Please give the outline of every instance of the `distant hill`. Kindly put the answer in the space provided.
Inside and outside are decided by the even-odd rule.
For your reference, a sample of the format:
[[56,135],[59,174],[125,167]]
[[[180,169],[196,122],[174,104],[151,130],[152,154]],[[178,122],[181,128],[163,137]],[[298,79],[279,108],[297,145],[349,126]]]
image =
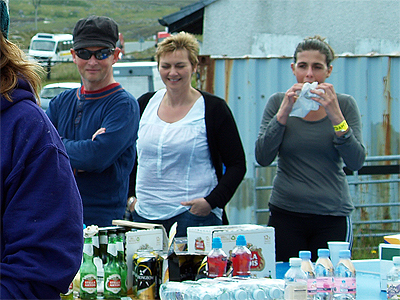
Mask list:
[[140,39],[150,40],[159,31],[163,31],[165,28],[159,24],[158,19],[180,10],[184,6],[197,2],[199,0],[160,0],[156,1],[150,0],[40,0],[37,16],[37,23],[35,23],[35,10],[32,0],[10,0],[10,15],[11,21],[9,37],[12,41],[17,42],[23,48],[28,48],[31,37],[38,32],[61,33],[72,33],[73,28],[77,20],[92,15],[102,15],[112,17],[119,25],[119,29],[126,41],[136,41]]

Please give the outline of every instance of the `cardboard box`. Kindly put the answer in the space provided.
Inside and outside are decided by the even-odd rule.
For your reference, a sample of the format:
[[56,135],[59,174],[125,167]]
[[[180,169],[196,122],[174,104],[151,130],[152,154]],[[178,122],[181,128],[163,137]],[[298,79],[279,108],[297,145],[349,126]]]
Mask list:
[[[201,254],[183,252],[179,253],[172,252],[168,257],[168,264],[169,276],[168,281],[179,281],[196,280],[197,273],[200,268],[205,255]],[[163,280],[164,283],[167,280],[163,279]]]
[[220,237],[222,242],[222,248],[228,256],[236,244],[236,239],[238,235],[244,235],[248,246],[252,253],[251,268],[251,273],[253,277],[267,277],[276,278],[275,253],[275,243],[274,228],[264,226],[249,224],[245,224],[241,225],[212,226],[196,227],[190,227],[187,229],[188,237],[188,253],[198,253],[207,255],[212,248],[212,241],[213,237]]
[[140,250],[144,250],[151,249],[160,252],[167,251],[168,244],[168,240],[165,229],[162,225],[157,224],[143,223],[133,222],[122,220],[113,220],[113,225],[117,225],[137,229],[136,231],[129,231],[125,233],[126,240],[125,243],[126,258],[128,271],[127,272],[127,284],[128,292],[132,287],[133,280],[132,265],[132,258],[134,254]]
[[396,244],[392,244],[381,243],[379,246],[380,271],[380,283],[381,289],[382,291],[386,291],[387,286],[387,282],[386,277],[387,274],[393,266],[393,264],[392,260],[393,256],[400,256],[400,245]]

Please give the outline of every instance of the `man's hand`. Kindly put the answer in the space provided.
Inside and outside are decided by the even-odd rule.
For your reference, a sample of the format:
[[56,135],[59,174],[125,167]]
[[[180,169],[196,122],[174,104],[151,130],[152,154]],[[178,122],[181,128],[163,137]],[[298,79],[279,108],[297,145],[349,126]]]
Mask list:
[[181,205],[187,206],[191,206],[190,212],[194,214],[194,215],[203,216],[208,216],[212,209],[210,205],[205,199],[206,198],[198,198],[193,200],[185,202],[181,202]]
[[92,137],[92,140],[93,142],[96,136],[106,132],[106,128],[101,128],[99,129],[94,133]]

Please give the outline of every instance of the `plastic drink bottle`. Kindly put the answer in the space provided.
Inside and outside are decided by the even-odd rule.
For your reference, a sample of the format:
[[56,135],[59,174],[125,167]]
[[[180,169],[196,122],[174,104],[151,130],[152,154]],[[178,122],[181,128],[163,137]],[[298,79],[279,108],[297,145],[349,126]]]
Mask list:
[[301,269],[301,265],[302,261],[300,258],[290,258],[289,261],[290,268],[284,275],[285,284],[284,297],[285,300],[307,300],[307,276],[305,272]]
[[233,271],[232,275],[234,276],[238,276],[249,277],[250,275],[251,252],[250,251],[246,246],[246,240],[244,235],[238,235],[236,241],[236,245],[232,251],[231,255],[231,259],[233,267]]
[[271,300],[284,299],[284,289],[285,285],[284,280],[280,279],[262,278],[256,278],[257,282],[258,288],[263,290],[266,296],[265,300],[266,299]]
[[334,268],[331,261],[329,257],[329,249],[318,249],[318,258],[316,262],[314,270],[315,270],[316,281],[317,285],[317,293],[315,299],[320,300],[333,300],[334,280]]
[[69,286],[69,288],[66,294],[60,293],[60,296],[61,300],[72,300],[74,299],[73,290],[73,282],[71,282]]
[[307,277],[307,299],[309,300],[313,300],[315,297],[317,288],[316,283],[315,273],[313,264],[311,261],[311,251],[307,251],[306,250],[302,251],[299,251],[299,258],[302,258],[301,269],[306,273]]
[[334,300],[356,300],[356,271],[354,266],[350,259],[351,255],[350,250],[339,250],[339,261],[334,271],[335,279]]
[[216,286],[220,288],[221,290],[229,295],[229,299],[232,300],[247,300],[247,294],[245,290],[243,288],[239,287],[238,282],[234,280],[230,280],[232,281],[223,281],[219,282]]
[[110,230],[108,242],[107,255],[107,263],[104,267],[104,290],[103,294],[105,299],[114,299],[120,297],[121,287],[121,280],[120,269],[117,260],[116,237],[116,231]]
[[387,299],[400,299],[400,279],[399,274],[400,276],[400,256],[395,256],[392,258],[394,265],[388,273],[387,276]]
[[208,277],[213,278],[217,277],[221,277],[225,275],[227,264],[227,260],[228,258],[226,254],[222,249],[222,245],[221,238],[219,237],[214,237],[212,241],[212,249],[208,255],[207,256],[207,263]]
[[86,237],[84,240],[83,256],[83,260],[80,269],[80,299],[97,299],[97,269],[93,261],[93,253],[92,238]]

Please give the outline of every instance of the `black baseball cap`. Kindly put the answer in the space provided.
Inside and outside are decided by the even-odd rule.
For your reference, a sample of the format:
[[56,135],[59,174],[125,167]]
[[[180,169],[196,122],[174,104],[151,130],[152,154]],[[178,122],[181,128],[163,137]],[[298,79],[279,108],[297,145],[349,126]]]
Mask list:
[[118,24],[112,19],[108,17],[102,16],[89,16],[88,18],[84,18],[79,20],[76,24],[73,30],[73,48],[78,49],[90,47],[100,47],[115,48],[119,33],[118,28]]

